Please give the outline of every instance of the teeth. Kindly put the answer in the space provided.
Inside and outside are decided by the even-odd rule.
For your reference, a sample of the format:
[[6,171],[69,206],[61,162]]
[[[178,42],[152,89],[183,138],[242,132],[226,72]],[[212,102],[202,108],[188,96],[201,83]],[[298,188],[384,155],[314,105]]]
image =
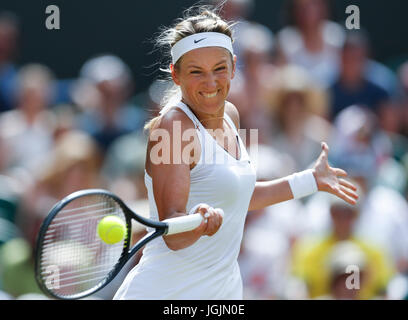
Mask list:
[[215,93],[203,93],[204,97],[208,98],[212,98],[216,96],[217,94],[217,92],[213,92]]

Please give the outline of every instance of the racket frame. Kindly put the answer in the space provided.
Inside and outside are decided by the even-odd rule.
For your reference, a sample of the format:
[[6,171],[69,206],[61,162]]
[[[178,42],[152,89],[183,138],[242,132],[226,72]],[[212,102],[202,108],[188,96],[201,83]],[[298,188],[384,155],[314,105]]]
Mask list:
[[[35,277],[40,289],[48,295],[54,298],[68,300],[73,300],[86,297],[100,290],[113,280],[124,266],[133,256],[140,249],[147,243],[152,240],[167,233],[168,228],[168,224],[164,222],[151,220],[143,217],[137,214],[133,211],[118,197],[114,194],[104,189],[88,189],[75,192],[67,196],[56,204],[52,208],[41,226],[37,237],[35,251]],[[83,292],[67,296],[61,296],[52,291],[46,286],[45,281],[41,275],[41,258],[43,250],[42,246],[48,227],[59,212],[71,202],[79,198],[88,195],[98,195],[112,198],[121,208],[125,217],[127,230],[121,255],[116,264],[103,280],[93,287]],[[132,219],[146,226],[154,229],[154,231],[150,231],[130,249],[132,230]]]

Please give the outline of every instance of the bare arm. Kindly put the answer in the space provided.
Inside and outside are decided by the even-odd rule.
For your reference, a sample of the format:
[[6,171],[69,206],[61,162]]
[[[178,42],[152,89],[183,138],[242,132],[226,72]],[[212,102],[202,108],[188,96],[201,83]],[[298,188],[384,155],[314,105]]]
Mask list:
[[[160,220],[186,215],[186,208],[190,186],[190,170],[199,157],[200,147],[194,146],[194,152],[187,157],[182,158],[182,151],[191,141],[174,140],[172,136],[181,137],[182,135],[174,131],[178,126],[172,125],[177,121],[182,132],[189,129],[194,130],[194,126],[183,112],[175,110],[170,110],[150,132],[147,152],[146,165],[146,170],[153,180],[153,189],[155,201],[158,211]],[[209,214],[207,224],[203,221],[200,226],[191,231],[163,237],[168,247],[173,250],[177,250],[185,248],[195,243],[201,236],[206,235],[211,236],[218,230],[222,222],[222,217],[208,206],[204,205],[199,208],[199,211],[202,215]],[[170,160],[165,163],[159,161],[159,158]],[[170,156],[166,158],[166,154]]]
[[293,197],[287,178],[278,179],[269,181],[257,181],[255,187],[249,206],[249,211],[258,210],[277,203],[283,202],[288,200],[293,199]]
[[[324,191],[330,193],[339,197],[350,204],[355,204],[358,197],[356,193],[356,187],[341,177],[347,177],[347,173],[343,170],[338,168],[331,168],[328,163],[328,154],[329,148],[326,143],[322,143],[322,151],[313,168],[313,174],[316,180],[317,186],[319,191]],[[271,205],[293,199],[293,195],[287,177],[282,178],[270,181],[257,181],[255,187],[249,206],[249,211],[261,209]],[[226,107],[226,111],[233,121],[239,130],[239,112],[233,104],[227,102]]]

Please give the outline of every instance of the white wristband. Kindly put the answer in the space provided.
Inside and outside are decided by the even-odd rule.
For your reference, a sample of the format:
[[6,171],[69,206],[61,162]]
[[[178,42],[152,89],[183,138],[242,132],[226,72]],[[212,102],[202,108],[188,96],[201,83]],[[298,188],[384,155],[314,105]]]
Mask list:
[[298,199],[312,194],[318,191],[317,183],[314,177],[312,169],[307,170],[293,174],[288,177],[288,181],[293,195],[294,199]]

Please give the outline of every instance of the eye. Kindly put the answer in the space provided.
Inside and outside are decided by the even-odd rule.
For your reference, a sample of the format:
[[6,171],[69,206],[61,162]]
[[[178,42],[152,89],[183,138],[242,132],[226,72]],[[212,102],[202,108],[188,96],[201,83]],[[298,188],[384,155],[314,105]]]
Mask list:
[[222,71],[226,69],[226,67],[224,66],[220,67],[219,67],[214,70],[216,71]]
[[191,74],[199,74],[202,72],[198,70],[194,70],[189,73]]

